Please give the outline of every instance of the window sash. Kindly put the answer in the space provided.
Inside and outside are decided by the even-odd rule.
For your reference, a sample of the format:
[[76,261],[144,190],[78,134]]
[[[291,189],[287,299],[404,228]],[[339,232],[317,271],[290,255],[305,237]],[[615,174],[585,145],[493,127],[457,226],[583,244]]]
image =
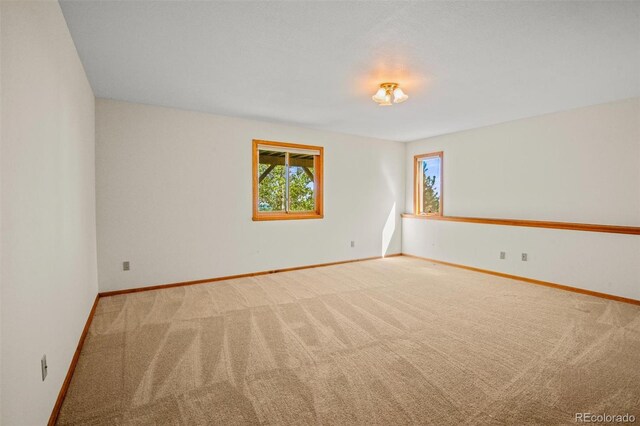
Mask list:
[[[443,214],[443,151],[418,155],[414,156],[414,175],[415,179],[414,184],[414,214],[428,216],[442,216]],[[439,158],[439,173],[438,177],[439,185],[438,197],[439,203],[439,211],[430,213],[424,211],[424,176],[423,161],[424,161],[430,158]]]
[[285,150],[285,213],[289,213],[290,209],[290,181],[289,158],[289,152]]
[[303,154],[316,156],[320,155],[320,150],[300,148],[286,147],[258,144],[256,148],[260,151],[280,152],[296,154]]
[[[284,152],[285,155],[284,160],[285,188],[284,189],[284,210],[275,211],[281,213],[290,213],[291,211],[290,205],[291,201],[290,194],[290,169],[291,165],[290,160],[290,151],[281,151],[270,149],[260,149],[260,145],[258,148],[258,162],[261,154],[264,152]],[[313,155],[313,181],[314,185],[313,190],[314,208],[317,203],[317,184],[316,173],[317,155]],[[295,210],[295,213],[301,213],[303,214],[316,211],[314,210]],[[260,198],[258,195],[256,202],[259,204]],[[297,154],[303,152],[291,152]],[[262,184],[258,181],[258,185]],[[308,155],[306,151],[304,154]],[[264,164],[263,162],[258,164]]]
[[[301,219],[323,219],[323,147],[253,139],[253,221],[270,220]],[[279,186],[280,192],[285,198],[281,209],[275,210],[259,210],[262,205],[260,195],[260,169],[265,170],[264,165],[272,165],[274,163],[285,169],[285,185]],[[312,191],[292,194],[293,186],[296,173],[300,173],[299,168],[303,169],[306,175],[310,177],[309,183],[312,183]],[[307,206],[308,202],[303,200],[312,201],[313,206]],[[309,210],[298,210],[306,207]],[[273,154],[270,159],[268,153]],[[297,195],[308,194],[302,197]]]

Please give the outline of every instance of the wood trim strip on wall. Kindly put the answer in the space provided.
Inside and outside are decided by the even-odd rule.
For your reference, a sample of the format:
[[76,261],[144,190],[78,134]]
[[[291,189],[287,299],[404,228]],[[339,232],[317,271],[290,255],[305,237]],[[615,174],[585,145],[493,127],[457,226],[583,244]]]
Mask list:
[[525,277],[503,273],[459,264],[403,253],[402,255],[404,256],[431,262],[444,265],[467,270],[506,278],[544,286],[566,291],[588,295],[615,301],[637,305],[640,305],[640,300],[633,299],[584,289],[545,281]]
[[378,256],[340,261],[285,268],[257,272],[233,275],[189,281],[157,285],[104,292],[99,293],[99,297],[107,297],[117,295],[132,293],[155,290],[215,282],[227,280],[251,277],[291,271],[343,264],[379,259],[386,257],[402,256],[400,253],[383,256]]
[[100,296],[101,295],[97,294],[87,320],[85,324],[68,370],[59,393],[53,409],[48,422],[48,426],[54,426],[56,423],[65,397],[69,387],[73,375],[79,359],[79,357],[95,313]]
[[430,216],[410,214],[401,214],[403,218],[444,221],[474,223],[483,224],[541,228],[596,232],[636,235],[640,235],[640,227],[612,225],[592,224],[565,222],[542,221],[511,219],[477,218],[473,217],[437,216]]

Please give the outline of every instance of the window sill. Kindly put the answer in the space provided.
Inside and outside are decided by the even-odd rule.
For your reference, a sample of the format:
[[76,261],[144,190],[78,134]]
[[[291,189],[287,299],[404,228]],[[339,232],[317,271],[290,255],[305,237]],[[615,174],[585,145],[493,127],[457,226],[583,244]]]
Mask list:
[[322,219],[324,216],[315,212],[308,213],[266,213],[254,214],[252,220],[255,221],[261,221],[284,220],[291,220],[314,219]]
[[444,217],[444,216],[438,213],[423,214],[407,213],[402,213],[401,215],[402,217],[417,218],[424,218],[422,219],[431,218],[440,218]]

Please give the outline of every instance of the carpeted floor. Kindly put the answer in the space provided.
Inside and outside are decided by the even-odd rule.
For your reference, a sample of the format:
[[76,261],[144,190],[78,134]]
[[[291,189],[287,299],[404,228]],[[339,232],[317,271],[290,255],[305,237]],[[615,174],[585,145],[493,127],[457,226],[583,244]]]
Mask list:
[[575,412],[618,414],[633,413],[640,420],[640,307],[472,272],[405,257],[384,259],[111,297],[101,298],[59,418],[59,424],[440,424],[573,424]]

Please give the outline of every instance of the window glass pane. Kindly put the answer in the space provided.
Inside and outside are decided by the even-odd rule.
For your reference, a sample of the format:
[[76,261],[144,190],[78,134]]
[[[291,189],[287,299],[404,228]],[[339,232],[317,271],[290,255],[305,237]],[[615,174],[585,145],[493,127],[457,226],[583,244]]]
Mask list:
[[440,210],[440,201],[441,175],[440,171],[441,167],[441,157],[427,157],[419,161],[422,169],[422,180],[421,184],[422,188],[422,204],[420,213],[433,214],[438,214]]
[[299,212],[302,211],[315,211],[314,181],[314,155],[299,154],[289,153],[289,211]]
[[258,181],[258,211],[285,211],[285,153],[259,150]]

